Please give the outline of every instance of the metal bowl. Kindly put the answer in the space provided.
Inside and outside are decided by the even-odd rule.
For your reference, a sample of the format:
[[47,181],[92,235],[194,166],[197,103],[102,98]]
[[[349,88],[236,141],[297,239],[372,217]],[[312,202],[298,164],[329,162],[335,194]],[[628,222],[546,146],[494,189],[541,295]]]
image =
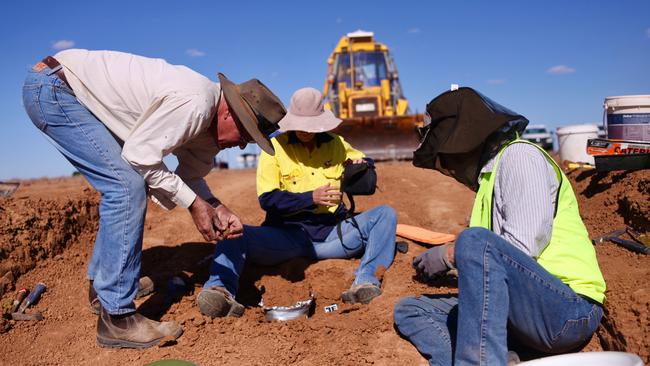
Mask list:
[[296,302],[293,306],[283,306],[263,307],[263,311],[265,315],[265,319],[268,321],[285,321],[297,319],[303,317],[308,317],[311,308],[314,302],[314,298],[311,294],[309,299]]

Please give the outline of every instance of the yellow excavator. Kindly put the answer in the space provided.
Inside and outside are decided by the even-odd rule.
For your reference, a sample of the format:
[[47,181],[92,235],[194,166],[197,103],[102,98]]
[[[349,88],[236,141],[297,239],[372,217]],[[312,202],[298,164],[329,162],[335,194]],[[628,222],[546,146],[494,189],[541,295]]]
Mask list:
[[334,132],[341,135],[355,147],[376,160],[395,160],[412,159],[412,155],[418,144],[415,128],[422,125],[423,118],[422,114],[411,114],[408,102],[403,95],[396,68],[387,46],[374,40],[374,33],[359,30],[342,37],[327,61],[328,71],[323,93],[326,99],[325,107],[344,121]]

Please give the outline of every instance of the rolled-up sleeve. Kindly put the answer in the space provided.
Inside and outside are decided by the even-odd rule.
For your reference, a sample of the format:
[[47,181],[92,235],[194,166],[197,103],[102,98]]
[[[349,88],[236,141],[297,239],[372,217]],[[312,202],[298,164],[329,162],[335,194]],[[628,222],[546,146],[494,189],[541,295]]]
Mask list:
[[163,162],[163,157],[198,136],[209,127],[214,107],[204,95],[167,96],[152,104],[141,117],[138,123],[124,143],[122,157],[138,171],[143,177],[155,202],[169,210],[177,205],[186,208],[191,205],[197,194],[180,176],[184,176],[189,180],[197,180],[196,186],[200,191],[205,182],[201,183],[199,175],[209,172],[207,161],[197,162],[191,151],[181,151],[179,158],[179,174],[172,173]]
[[527,254],[532,257],[538,257],[548,244],[551,238],[557,193],[559,184],[555,171],[544,155],[534,147],[521,143],[510,146],[503,153],[497,173],[494,195],[494,210],[493,215],[495,232]]

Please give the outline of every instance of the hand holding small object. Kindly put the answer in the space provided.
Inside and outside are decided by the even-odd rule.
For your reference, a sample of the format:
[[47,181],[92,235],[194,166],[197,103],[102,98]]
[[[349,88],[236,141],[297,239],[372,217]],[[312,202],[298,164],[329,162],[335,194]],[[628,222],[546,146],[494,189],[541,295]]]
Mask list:
[[325,185],[320,187],[313,191],[312,196],[313,202],[318,205],[328,206],[329,207],[336,206],[339,204],[342,197],[342,193],[340,192],[339,188],[333,186],[329,183]]
[[213,222],[216,229],[219,234],[218,240],[231,239],[240,238],[243,234],[243,226],[238,216],[232,212],[229,208],[222,204],[221,204],[214,209],[215,211]]

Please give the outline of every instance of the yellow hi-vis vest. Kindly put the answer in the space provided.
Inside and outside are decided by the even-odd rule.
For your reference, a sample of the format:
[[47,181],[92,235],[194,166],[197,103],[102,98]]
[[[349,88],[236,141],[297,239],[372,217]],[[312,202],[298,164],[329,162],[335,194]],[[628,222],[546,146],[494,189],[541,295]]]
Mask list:
[[504,150],[513,143],[528,143],[538,148],[545,156],[556,172],[559,183],[559,192],[556,204],[556,212],[553,222],[551,240],[536,260],[546,270],[571,288],[574,292],[592,299],[602,304],[605,298],[604,294],[606,287],[604,280],[599,268],[594,248],[580,216],[576,198],[569,181],[555,161],[540,147],[527,141],[518,139],[511,142],[501,149],[496,158],[492,172],[481,174],[480,185],[474,203],[469,227],[482,227],[492,231],[492,201],[496,174],[500,157]]

